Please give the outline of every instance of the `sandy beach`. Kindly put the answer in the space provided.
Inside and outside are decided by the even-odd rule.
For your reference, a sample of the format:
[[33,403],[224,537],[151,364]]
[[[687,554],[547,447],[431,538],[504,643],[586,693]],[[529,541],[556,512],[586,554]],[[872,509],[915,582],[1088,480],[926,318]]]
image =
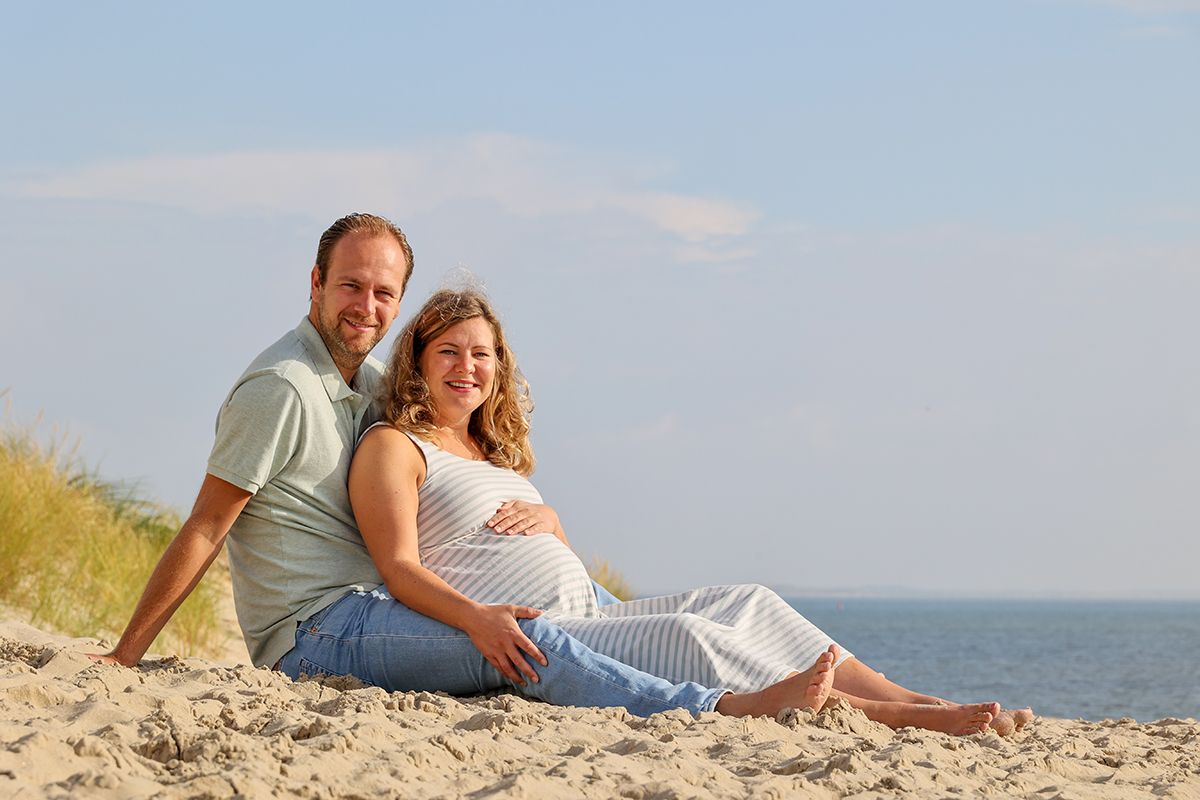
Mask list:
[[1141,725],[1131,720],[1095,722],[1041,719],[1008,740],[991,733],[964,738],[914,730],[892,731],[845,707],[818,714],[786,712],[778,719],[740,719],[673,712],[642,720],[621,710],[555,707],[509,695],[464,699],[426,693],[396,693],[339,682],[293,681],[267,670],[194,658],[147,658],[138,671],[93,664],[82,653],[97,646],[95,640],[62,638],[14,621],[0,623],[0,794],[6,797],[413,797],[594,797],[598,798],[979,796],[1057,798],[1200,798],[1200,723],[1170,718]]

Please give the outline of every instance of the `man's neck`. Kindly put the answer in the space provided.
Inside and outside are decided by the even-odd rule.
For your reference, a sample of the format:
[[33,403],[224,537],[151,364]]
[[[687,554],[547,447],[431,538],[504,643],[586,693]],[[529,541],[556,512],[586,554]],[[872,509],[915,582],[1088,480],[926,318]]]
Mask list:
[[308,317],[310,322],[316,331],[347,386],[351,386],[358,369],[365,360],[365,356],[359,359],[354,364],[344,364],[339,361],[324,334],[318,321],[316,308],[311,308]]

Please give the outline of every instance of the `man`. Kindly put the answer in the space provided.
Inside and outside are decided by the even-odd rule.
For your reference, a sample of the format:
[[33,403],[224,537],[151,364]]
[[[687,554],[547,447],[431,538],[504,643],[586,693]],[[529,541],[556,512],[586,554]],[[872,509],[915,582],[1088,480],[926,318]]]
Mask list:
[[[94,659],[133,667],[214,560],[227,537],[237,615],[253,662],[281,669],[295,678],[300,672],[354,674],[361,659],[385,660],[390,670],[390,690],[430,689],[469,695],[516,684],[528,695],[563,705],[624,706],[640,716],[672,708],[740,714],[775,712],[781,696],[735,695],[689,683],[673,685],[591,651],[527,607],[480,605],[480,615],[492,621],[485,631],[471,633],[501,643],[510,658],[498,670],[486,662],[468,634],[418,614],[373,588],[383,583],[355,525],[345,485],[355,439],[370,421],[370,399],[383,370],[369,354],[395,319],[414,261],[404,234],[383,217],[355,213],[337,220],[321,237],[311,277],[310,310],[300,324],[254,360],[227,397],[218,417],[216,440],[194,508],[155,569],[123,635],[111,652]],[[298,626],[338,640],[336,664],[311,662],[297,645]],[[539,673],[528,661],[526,654],[542,665]]]

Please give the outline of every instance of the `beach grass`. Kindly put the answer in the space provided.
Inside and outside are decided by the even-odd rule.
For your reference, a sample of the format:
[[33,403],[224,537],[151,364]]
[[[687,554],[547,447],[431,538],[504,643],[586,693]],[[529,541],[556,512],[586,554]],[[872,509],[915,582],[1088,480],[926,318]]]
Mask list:
[[[65,438],[58,435],[49,445],[38,439],[35,426],[18,426],[7,415],[0,423],[0,603],[27,613],[31,624],[48,627],[65,635],[115,639],[123,629],[155,564],[179,527],[179,515],[83,468]],[[217,588],[211,579],[199,585],[157,639],[151,650],[189,655],[211,655],[220,643]]]
[[607,560],[599,556],[593,556],[587,566],[590,577],[610,592],[620,600],[625,601],[635,599],[636,595],[631,585],[619,571]]

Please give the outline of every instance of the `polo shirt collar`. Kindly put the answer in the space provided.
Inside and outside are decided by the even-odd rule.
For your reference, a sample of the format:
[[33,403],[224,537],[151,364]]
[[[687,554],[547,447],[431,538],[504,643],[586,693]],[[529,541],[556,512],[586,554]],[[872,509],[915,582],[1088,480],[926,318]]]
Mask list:
[[305,316],[301,321],[295,332],[312,359],[322,383],[331,401],[336,402],[349,398],[357,398],[361,396],[351,388],[345,381],[332,358],[324,341],[309,318]]

